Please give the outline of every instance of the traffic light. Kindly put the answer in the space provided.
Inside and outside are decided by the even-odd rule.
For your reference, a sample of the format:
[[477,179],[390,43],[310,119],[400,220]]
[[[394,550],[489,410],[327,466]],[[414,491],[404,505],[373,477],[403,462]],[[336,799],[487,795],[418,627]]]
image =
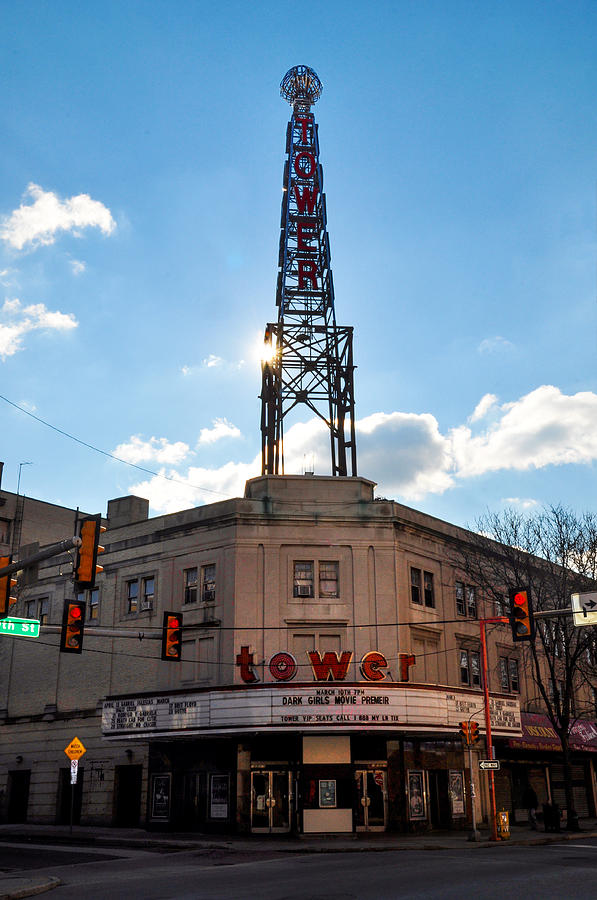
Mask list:
[[74,600],[65,600],[60,641],[60,652],[71,653],[82,653],[82,648],[86,605],[84,601]]
[[469,739],[470,731],[469,722],[465,721],[461,721],[459,724],[460,728],[460,734],[463,741],[465,745],[469,745]]
[[[8,617],[9,611],[9,606],[16,602],[16,597],[11,596],[11,590],[17,585],[17,580],[11,575],[5,575],[0,577],[0,619]],[[10,565],[12,561],[12,556],[4,556],[0,558],[0,569]]]
[[164,612],[163,618],[161,660],[180,661],[182,654],[182,614],[171,612]]
[[511,614],[510,621],[512,632],[513,641],[529,641],[533,639],[534,635],[534,621],[529,590],[512,590],[509,595],[510,599]]
[[480,738],[479,729],[479,725],[476,721],[471,721],[469,725],[469,732],[470,744],[473,745],[478,742]]
[[94,587],[96,574],[102,572],[103,568],[96,563],[98,554],[104,552],[104,547],[99,545],[100,534],[107,530],[101,524],[101,515],[92,516],[82,519],[79,533],[82,543],[77,549],[74,571],[74,580],[78,590]]

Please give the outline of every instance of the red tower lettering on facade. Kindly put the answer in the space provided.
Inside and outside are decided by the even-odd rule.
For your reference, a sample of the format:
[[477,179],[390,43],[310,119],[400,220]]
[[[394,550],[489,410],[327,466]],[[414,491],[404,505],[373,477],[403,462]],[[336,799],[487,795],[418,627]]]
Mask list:
[[283,423],[285,415],[301,403],[324,421],[330,432],[332,475],[357,475],[354,411],[352,328],[336,325],[334,295],[322,168],[319,159],[318,129],[311,107],[320,97],[323,88],[317,74],[307,66],[296,66],[287,73],[281,84],[281,94],[294,109],[287,130],[276,299],[279,320],[266,326],[261,398],[262,474],[284,474]]

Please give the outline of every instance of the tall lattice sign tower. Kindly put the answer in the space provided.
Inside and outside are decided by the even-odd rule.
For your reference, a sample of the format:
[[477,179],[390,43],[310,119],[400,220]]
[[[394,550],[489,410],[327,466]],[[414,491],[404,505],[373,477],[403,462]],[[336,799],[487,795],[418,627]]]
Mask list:
[[303,404],[324,421],[330,431],[332,475],[357,475],[354,409],[352,327],[337,326],[334,305],[334,295],[322,168],[319,161],[318,127],[311,108],[321,95],[322,85],[316,73],[306,66],[296,66],[286,74],[281,84],[281,96],[289,102],[293,111],[287,130],[276,299],[278,320],[266,326],[261,392],[262,474],[284,474],[283,426],[286,415],[298,405]]

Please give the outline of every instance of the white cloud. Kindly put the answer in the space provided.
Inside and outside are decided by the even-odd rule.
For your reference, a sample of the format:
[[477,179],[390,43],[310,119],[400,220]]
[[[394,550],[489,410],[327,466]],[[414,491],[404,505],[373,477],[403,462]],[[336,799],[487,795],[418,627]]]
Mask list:
[[236,372],[242,369],[245,365],[245,360],[241,359],[237,361],[228,361],[221,357],[211,353],[209,356],[202,360],[201,364],[194,366],[185,364],[180,367],[181,374],[185,377],[198,375],[202,373],[207,369],[217,369],[225,373]]
[[0,238],[16,250],[21,250],[27,245],[36,246],[54,244],[58,231],[70,232],[79,237],[79,229],[97,227],[108,236],[117,227],[110,210],[99,201],[94,200],[87,194],[81,194],[62,200],[53,192],[44,190],[38,185],[30,183],[25,193],[25,198],[30,198],[33,202],[28,204],[24,203],[3,220],[0,230]]
[[86,269],[86,262],[74,259],[71,259],[70,262],[72,272],[76,276],[83,273]]
[[492,407],[496,404],[498,397],[494,394],[487,393],[483,396],[475,408],[475,409],[469,418],[469,422],[475,422],[484,418]]
[[[378,493],[408,502],[417,501],[429,494],[440,494],[471,478],[497,471],[539,469],[555,465],[590,463],[597,460],[597,394],[588,391],[567,396],[554,386],[544,385],[513,402],[499,404],[495,395],[484,395],[468,422],[478,421],[491,409],[493,419],[475,434],[469,425],[456,426],[443,434],[434,415],[396,412],[371,414],[356,423],[359,474],[378,482]],[[170,512],[192,505],[244,494],[244,481],[260,473],[260,455],[249,463],[229,461],[217,468],[190,467],[183,476],[172,470],[168,473],[185,483],[179,485],[155,477],[130,489],[149,498],[154,510]],[[330,445],[328,429],[319,418],[288,427],[284,442],[285,470],[287,474],[302,474],[307,458],[317,474],[329,474]],[[506,502],[529,508],[536,503],[531,498],[506,498]],[[203,429],[202,434],[212,434],[216,429],[217,419],[213,429]]]
[[521,471],[553,465],[590,462],[597,459],[597,431],[594,426],[597,416],[597,395],[591,392],[580,392],[569,397],[552,385],[543,385],[514,402],[500,406],[500,417],[482,433],[475,436],[467,426],[461,426],[450,431],[455,472],[460,479],[495,471],[512,469]]
[[497,353],[507,351],[514,349],[514,345],[506,339],[498,335],[493,337],[482,340],[477,349],[479,353]]
[[5,359],[13,355],[21,349],[24,336],[31,331],[40,330],[64,332],[69,331],[77,327],[78,323],[73,315],[48,310],[44,304],[40,303],[23,307],[19,299],[5,300],[0,312],[0,358]]
[[511,506],[515,506],[521,509],[526,510],[533,508],[539,505],[539,501],[532,498],[528,498],[508,497],[502,499],[502,502]]
[[217,418],[212,422],[213,428],[201,428],[200,435],[198,441],[198,445],[205,444],[212,444],[223,438],[229,437],[236,438],[241,437],[241,433],[239,429],[231,423],[226,418]]
[[143,462],[155,462],[166,465],[176,465],[180,463],[188,456],[190,449],[186,443],[179,441],[170,444],[166,438],[159,438],[152,437],[148,440],[144,440],[139,436],[132,436],[129,441],[121,444],[116,447],[113,454],[123,460],[136,464]]

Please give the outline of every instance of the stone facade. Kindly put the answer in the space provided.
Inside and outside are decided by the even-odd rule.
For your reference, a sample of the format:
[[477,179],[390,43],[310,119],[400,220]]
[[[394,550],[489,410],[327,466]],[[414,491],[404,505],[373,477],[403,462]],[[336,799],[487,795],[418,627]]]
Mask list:
[[[362,478],[266,476],[248,481],[244,497],[148,519],[146,501],[132,497],[110,501],[96,593],[86,592],[88,615],[82,656],[58,653],[59,629],[43,628],[39,640],[3,638],[0,642],[1,699],[0,778],[3,818],[53,823],[66,815],[68,761],[63,750],[76,735],[86,747],[75,803],[79,821],[229,831],[424,829],[431,827],[465,827],[471,816],[468,762],[459,738],[458,721],[484,705],[478,668],[479,617],[496,615],[495,608],[467,584],[453,549],[469,539],[465,531],[397,503],[374,499],[374,483]],[[507,626],[496,626],[489,637],[489,682],[496,719],[495,742],[513,762],[508,740],[520,733],[520,709],[535,692]],[[46,600],[47,625],[59,626],[64,600],[73,596],[69,555],[41,564],[38,581],[26,588],[16,615]],[[165,610],[183,612],[182,662],[160,660],[161,619]],[[486,786],[475,764],[482,751],[474,750],[477,816],[487,815]],[[512,661],[510,690],[505,693],[499,675],[499,657]],[[594,767],[584,753],[588,805],[594,804]],[[536,766],[532,756],[519,759],[520,771]],[[517,807],[513,790],[505,801]],[[551,789],[544,770],[545,797]]]

